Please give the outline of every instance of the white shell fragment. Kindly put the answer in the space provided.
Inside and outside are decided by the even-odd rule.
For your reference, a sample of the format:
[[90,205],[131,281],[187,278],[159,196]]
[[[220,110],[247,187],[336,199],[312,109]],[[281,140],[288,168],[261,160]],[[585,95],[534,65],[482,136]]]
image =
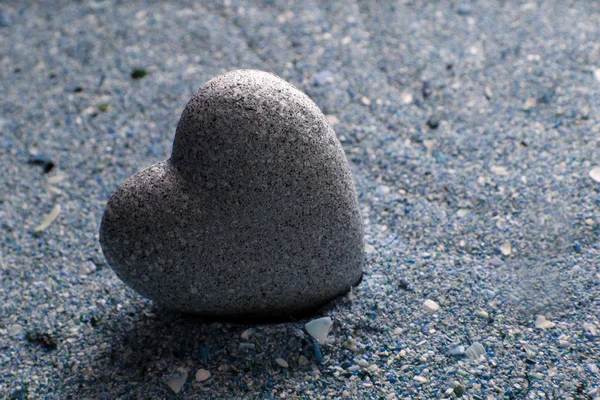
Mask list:
[[465,355],[469,358],[473,360],[478,360],[483,356],[486,354],[485,348],[484,347],[481,343],[477,342],[475,342],[465,351]]
[[308,334],[314,338],[320,344],[325,344],[328,335],[333,323],[332,319],[329,317],[325,317],[313,320],[305,324],[305,328]]
[[595,181],[600,183],[600,166],[598,166],[594,168],[589,172],[589,176]]
[[196,373],[195,377],[196,381],[201,382],[203,382],[209,379],[211,375],[211,374],[208,370],[204,369],[199,369]]
[[38,226],[34,228],[34,232],[40,232],[48,228],[56,219],[59,215],[61,211],[61,205],[59,204],[55,204],[51,211],[42,218],[42,220]]
[[187,372],[183,371],[170,378],[167,383],[168,385],[171,389],[176,394],[180,392],[187,379],[188,375]]
[[541,329],[550,329],[555,327],[556,325],[555,323],[546,319],[545,316],[539,315],[538,315],[536,319],[535,324],[536,328]]
[[423,304],[423,308],[428,312],[435,312],[439,310],[440,308],[439,304],[436,302],[432,300],[428,299]]

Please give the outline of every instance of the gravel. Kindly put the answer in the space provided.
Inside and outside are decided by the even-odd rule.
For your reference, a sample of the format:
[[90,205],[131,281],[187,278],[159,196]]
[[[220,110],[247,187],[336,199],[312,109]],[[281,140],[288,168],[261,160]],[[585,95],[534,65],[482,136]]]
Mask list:
[[[411,399],[461,396],[474,399],[563,398],[599,398],[600,310],[600,187],[595,170],[600,164],[600,45],[597,40],[600,3],[549,1],[390,2],[350,1],[297,2],[226,0],[199,2],[25,2],[7,1],[0,4],[0,219],[2,226],[0,255],[0,399],[226,398],[255,399],[302,398]],[[169,156],[178,115],[197,87],[219,73],[241,67],[272,71],[310,95],[333,123],[354,171],[365,224],[367,260],[363,282],[346,295],[308,319],[260,325],[238,325],[200,320],[163,311],[125,287],[103,261],[98,242],[98,226],[109,194],[130,175]],[[333,324],[326,343],[319,344],[303,331],[304,324],[317,317],[331,317]],[[28,162],[42,154],[54,167],[43,174],[45,164]],[[434,313],[422,308],[427,299],[440,306]],[[199,383],[194,377],[203,368],[211,377]],[[469,348],[485,352],[473,360],[466,355]],[[434,130],[427,123],[432,115],[439,123]]]

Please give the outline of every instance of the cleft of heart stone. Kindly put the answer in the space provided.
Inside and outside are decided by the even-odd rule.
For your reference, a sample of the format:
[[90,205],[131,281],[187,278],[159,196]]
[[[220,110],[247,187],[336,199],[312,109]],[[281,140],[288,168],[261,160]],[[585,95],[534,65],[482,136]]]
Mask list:
[[119,278],[142,295],[169,309],[206,317],[247,320],[284,317],[311,312],[350,290],[362,278],[363,252],[363,226],[353,177],[340,142],[315,103],[295,87],[273,74],[255,70],[236,70],[215,77],[198,90],[183,111],[176,130],[171,158],[145,169],[126,180],[108,200],[100,229],[100,243],[105,257]]

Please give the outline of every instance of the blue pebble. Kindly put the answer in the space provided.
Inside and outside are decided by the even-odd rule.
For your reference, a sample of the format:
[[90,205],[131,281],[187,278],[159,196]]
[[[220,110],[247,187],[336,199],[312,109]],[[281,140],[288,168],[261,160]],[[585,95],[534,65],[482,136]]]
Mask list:
[[470,15],[472,13],[472,9],[470,5],[468,4],[462,4],[458,7],[457,12],[458,14],[462,16]]
[[575,252],[580,253],[581,251],[581,245],[577,242],[573,244],[573,248]]
[[204,364],[207,364],[209,355],[208,354],[208,348],[205,346],[201,346],[200,349],[200,353],[201,359]]
[[315,358],[318,364],[321,364],[323,360],[323,356],[319,346],[318,343],[319,342],[313,341],[313,350]]

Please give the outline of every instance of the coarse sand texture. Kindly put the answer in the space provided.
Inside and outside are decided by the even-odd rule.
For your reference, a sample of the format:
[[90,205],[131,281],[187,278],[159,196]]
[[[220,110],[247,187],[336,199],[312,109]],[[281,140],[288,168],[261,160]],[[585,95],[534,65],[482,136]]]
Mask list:
[[284,317],[314,310],[346,292],[361,280],[363,260],[363,228],[353,177],[341,145],[326,119],[314,102],[296,88],[275,75],[257,70],[237,70],[215,77],[197,91],[186,107],[177,126],[171,158],[150,167],[129,178],[110,198],[101,223],[100,242],[106,259],[121,279],[141,294],[170,309],[210,317],[247,320]]

